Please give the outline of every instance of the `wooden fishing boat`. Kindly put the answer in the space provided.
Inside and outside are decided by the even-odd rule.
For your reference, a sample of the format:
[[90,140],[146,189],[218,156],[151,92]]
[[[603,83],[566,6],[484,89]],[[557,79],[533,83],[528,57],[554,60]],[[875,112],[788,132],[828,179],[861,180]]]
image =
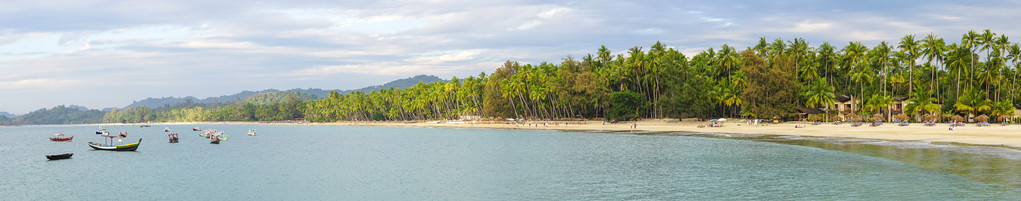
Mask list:
[[141,139],[139,139],[139,141],[135,143],[133,143],[122,145],[102,144],[93,142],[89,142],[89,146],[97,150],[121,151],[135,151],[138,147],[140,145]]
[[74,136],[66,137],[62,137],[65,135],[61,134],[53,134],[56,136],[49,138],[52,141],[73,141],[71,140],[75,137]]
[[220,144],[221,139],[220,141],[220,139],[216,137],[212,137],[211,139],[210,137],[210,143],[213,144]]
[[248,133],[249,136],[255,136],[256,134],[256,130],[254,129],[250,129]]
[[198,127],[195,127],[191,130],[196,131],[202,131],[202,129]]
[[179,138],[177,133],[170,133],[172,134],[168,134],[169,139],[169,143],[177,143],[179,142]]
[[63,154],[51,155],[46,155],[47,159],[51,160],[68,159],[74,154],[72,153],[67,153]]

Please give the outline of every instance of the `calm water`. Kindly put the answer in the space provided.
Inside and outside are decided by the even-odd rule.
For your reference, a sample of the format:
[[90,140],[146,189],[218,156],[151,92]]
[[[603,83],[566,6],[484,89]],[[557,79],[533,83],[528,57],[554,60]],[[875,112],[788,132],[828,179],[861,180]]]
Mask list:
[[[94,151],[86,145],[88,141],[100,141],[93,126],[41,126],[0,128],[0,199],[7,200],[451,200],[616,200],[651,199],[655,200],[778,199],[821,200],[846,199],[859,200],[946,199],[1011,200],[1021,198],[1021,185],[1018,180],[1021,152],[1002,148],[852,140],[809,139],[769,136],[738,136],[675,134],[635,134],[465,129],[255,125],[182,125],[170,127],[181,134],[181,143],[168,144],[162,124],[147,128],[132,126],[107,126],[111,132],[128,131],[126,142],[144,138],[137,152]],[[212,144],[189,129],[196,126],[224,130],[230,138],[217,146]],[[74,142],[50,142],[47,138],[59,131],[76,136]],[[74,152],[70,160],[48,161],[43,155]],[[244,135],[250,127],[258,129],[258,137]]]

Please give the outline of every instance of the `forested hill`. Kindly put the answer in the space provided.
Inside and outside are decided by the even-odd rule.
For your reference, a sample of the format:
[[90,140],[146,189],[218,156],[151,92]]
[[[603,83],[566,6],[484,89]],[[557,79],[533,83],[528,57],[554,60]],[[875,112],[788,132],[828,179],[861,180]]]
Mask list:
[[[254,95],[284,92],[308,95],[312,95],[311,99],[317,99],[327,97],[330,90],[318,89],[319,88],[299,89],[301,88],[283,91],[275,89],[270,89],[258,91],[244,91],[235,94],[199,99],[192,96],[180,97],[147,98],[143,100],[134,102],[123,108],[130,108],[140,106],[146,106],[150,108],[157,108],[169,105],[175,105],[186,102],[190,99],[192,103],[200,104],[215,103],[227,103],[236,102],[240,100],[245,100]],[[402,89],[410,87],[420,82],[427,83],[446,81],[436,76],[430,75],[417,75],[417,76],[395,80],[381,85],[370,86],[353,90],[335,90],[343,94],[356,91],[369,92],[381,89],[393,88]],[[298,99],[309,99],[309,97],[302,97]]]

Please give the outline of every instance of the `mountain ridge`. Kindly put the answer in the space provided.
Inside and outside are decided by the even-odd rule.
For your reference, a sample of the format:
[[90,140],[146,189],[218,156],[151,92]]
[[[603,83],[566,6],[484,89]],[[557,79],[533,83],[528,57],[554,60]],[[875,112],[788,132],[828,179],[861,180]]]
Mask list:
[[150,108],[158,108],[162,106],[174,105],[179,103],[183,103],[189,101],[196,103],[227,103],[245,100],[245,99],[254,95],[265,93],[294,92],[313,95],[318,99],[327,97],[330,91],[336,91],[342,94],[358,91],[367,92],[375,91],[380,89],[397,88],[401,89],[410,87],[420,82],[424,83],[441,82],[445,82],[449,81],[440,78],[434,75],[425,75],[423,74],[391,81],[381,85],[374,85],[352,90],[325,90],[317,88],[306,88],[308,89],[297,88],[285,90],[269,89],[258,91],[250,91],[246,90],[238,93],[200,99],[193,96],[177,97],[168,97],[154,98],[150,97],[142,100],[137,100],[122,108],[129,108],[141,106],[146,106]]

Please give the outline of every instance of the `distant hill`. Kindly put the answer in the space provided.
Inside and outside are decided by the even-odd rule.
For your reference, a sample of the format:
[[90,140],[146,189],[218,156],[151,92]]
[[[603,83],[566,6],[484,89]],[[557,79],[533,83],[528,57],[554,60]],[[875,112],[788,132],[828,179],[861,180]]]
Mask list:
[[[315,88],[307,89],[293,89],[282,91],[275,89],[269,89],[258,91],[244,91],[235,94],[199,99],[192,96],[180,97],[147,98],[139,101],[135,101],[124,108],[128,108],[140,106],[146,106],[152,108],[156,108],[175,105],[188,102],[199,104],[218,103],[228,103],[240,101],[245,101],[255,95],[265,96],[252,101],[260,103],[267,103],[267,101],[280,100],[285,100],[273,94],[284,92],[288,94],[298,94],[300,100],[313,100],[327,97],[330,90],[326,90]],[[413,86],[420,82],[426,83],[439,82],[443,82],[447,81],[436,76],[430,75],[419,75],[408,78],[398,79],[381,85],[371,86],[353,90],[334,90],[343,94],[356,91],[369,92],[381,89],[396,88],[402,89]]]
[[9,118],[13,118],[17,116],[17,115],[12,114],[7,112],[0,112],[0,116],[6,117]]
[[30,113],[13,118],[4,117],[0,119],[0,125],[28,125],[51,124],[71,124],[94,123],[101,123],[104,113],[98,110],[81,109],[85,107],[77,106],[71,107],[60,105],[55,107],[47,109],[45,108],[30,112]]
[[[382,85],[371,86],[355,90],[344,92],[345,93],[356,91],[369,92],[378,90],[383,89],[395,88],[402,89],[410,87],[415,85],[420,82],[424,83],[441,82],[445,82],[448,80],[444,80],[436,76],[430,75],[418,75],[413,77],[395,80]],[[326,97],[324,96],[318,96],[321,97]]]

